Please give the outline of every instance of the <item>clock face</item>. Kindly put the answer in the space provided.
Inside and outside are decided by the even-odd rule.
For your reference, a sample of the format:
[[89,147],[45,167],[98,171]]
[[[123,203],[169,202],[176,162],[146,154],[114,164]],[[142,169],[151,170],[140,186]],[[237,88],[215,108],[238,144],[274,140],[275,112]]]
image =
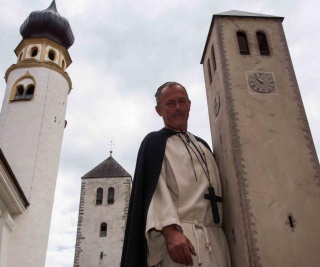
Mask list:
[[260,72],[252,72],[254,73],[249,73],[248,78],[248,82],[250,87],[254,90],[259,93],[269,93],[275,90],[275,81],[272,73]]

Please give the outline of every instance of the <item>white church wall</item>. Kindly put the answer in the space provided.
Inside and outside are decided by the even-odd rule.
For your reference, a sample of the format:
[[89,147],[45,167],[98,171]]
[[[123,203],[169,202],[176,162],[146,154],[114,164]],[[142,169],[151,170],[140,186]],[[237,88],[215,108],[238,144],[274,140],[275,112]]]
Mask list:
[[13,228],[14,223],[9,213],[0,207],[0,267],[7,267],[8,265],[8,255],[10,236],[11,232]]

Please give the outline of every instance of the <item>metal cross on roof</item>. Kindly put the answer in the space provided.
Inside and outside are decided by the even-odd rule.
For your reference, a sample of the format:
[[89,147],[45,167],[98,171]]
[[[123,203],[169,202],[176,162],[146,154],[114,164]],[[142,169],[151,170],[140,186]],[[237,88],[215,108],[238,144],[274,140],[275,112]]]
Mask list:
[[116,144],[113,144],[112,139],[109,145],[110,147],[110,157],[112,157],[113,150],[113,146]]

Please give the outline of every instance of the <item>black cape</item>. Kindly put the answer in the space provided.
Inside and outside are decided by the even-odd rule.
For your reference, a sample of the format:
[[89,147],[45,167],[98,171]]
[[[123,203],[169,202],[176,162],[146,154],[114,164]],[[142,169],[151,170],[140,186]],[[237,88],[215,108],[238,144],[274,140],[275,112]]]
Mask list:
[[[122,255],[120,267],[147,267],[147,241],[145,237],[145,232],[147,213],[153,194],[157,185],[164,157],[166,144],[167,139],[177,132],[164,128],[159,131],[149,133],[144,139],[141,144],[138,154],[132,189],[131,194],[126,227]],[[211,150],[207,143],[200,138],[195,136],[196,139],[201,142],[211,151]]]

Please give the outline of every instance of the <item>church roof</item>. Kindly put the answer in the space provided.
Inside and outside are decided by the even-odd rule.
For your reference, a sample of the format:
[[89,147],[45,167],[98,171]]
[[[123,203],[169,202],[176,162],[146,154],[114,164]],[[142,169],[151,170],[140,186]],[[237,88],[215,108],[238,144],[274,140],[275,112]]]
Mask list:
[[64,46],[68,49],[74,42],[74,36],[68,20],[59,14],[56,7],[55,0],[53,0],[51,4],[47,9],[40,11],[35,11],[31,12],[20,28],[20,32],[23,38],[30,38],[45,37],[50,39]]
[[284,19],[284,17],[275,16],[271,15],[267,15],[263,14],[255,13],[248,12],[236,10],[230,10],[230,11],[214,14],[212,17],[211,23],[206,41],[206,42],[202,56],[200,63],[200,64],[204,64],[203,63],[205,52],[207,48],[210,37],[214,23],[216,17],[237,17],[242,18],[240,17],[253,18],[257,18],[276,19],[280,19],[282,22]]
[[249,12],[234,10],[230,10],[230,11],[219,13],[212,15],[215,17],[223,17],[227,16],[236,17],[241,17],[262,18],[279,18],[283,20],[285,18],[271,15],[267,15],[263,14]]
[[111,156],[98,165],[93,169],[83,176],[82,178],[108,178],[127,177],[131,177],[131,176],[115,159]]

